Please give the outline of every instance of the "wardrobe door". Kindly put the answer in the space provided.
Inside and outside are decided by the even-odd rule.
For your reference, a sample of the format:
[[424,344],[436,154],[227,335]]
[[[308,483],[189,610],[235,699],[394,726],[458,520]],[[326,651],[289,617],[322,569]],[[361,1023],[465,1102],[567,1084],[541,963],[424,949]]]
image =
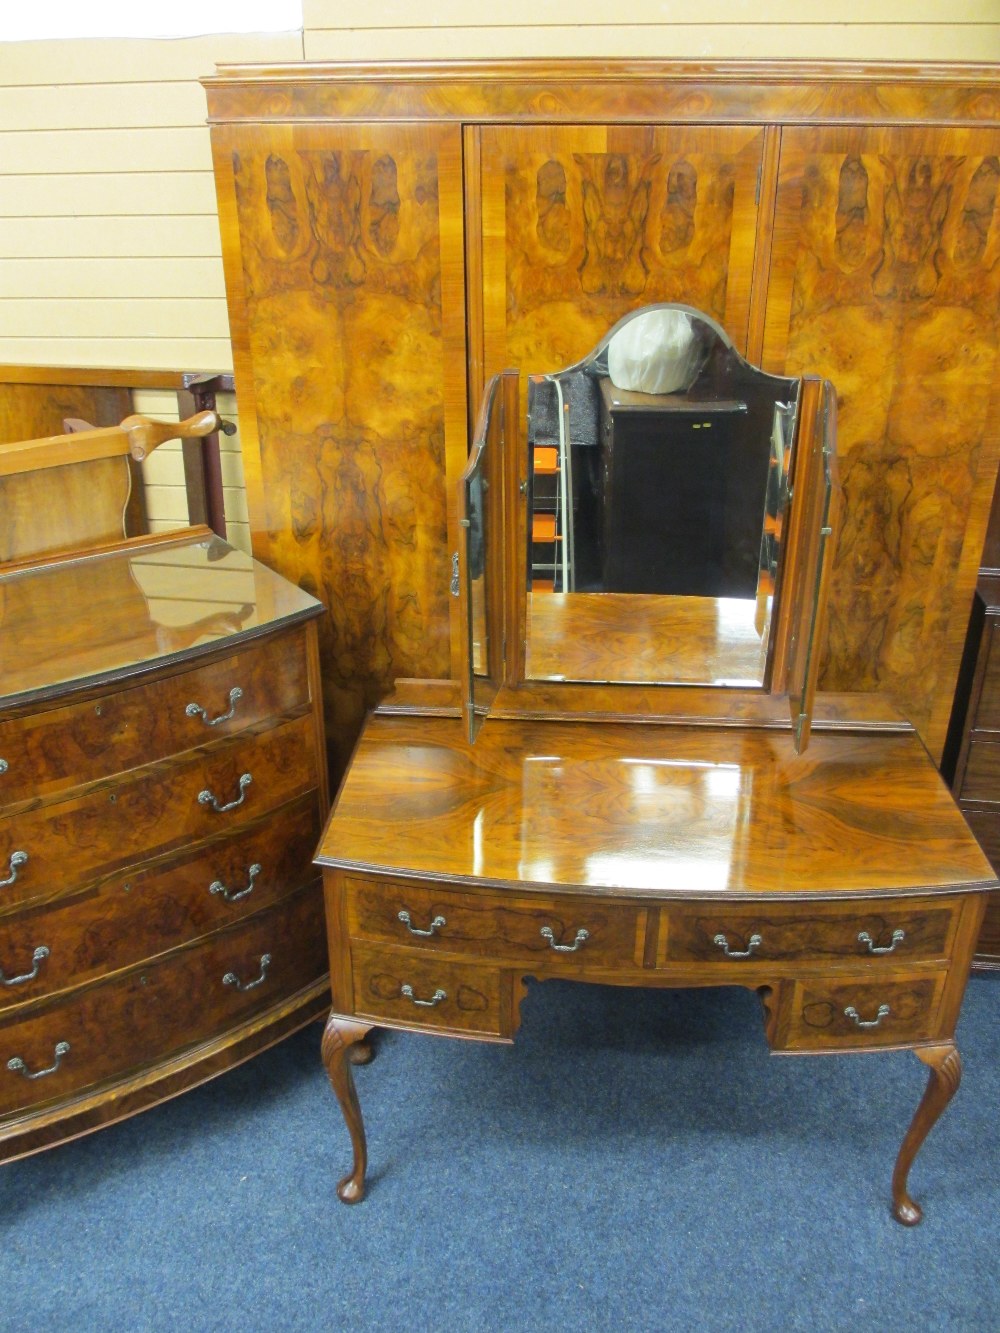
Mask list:
[[786,129],[782,135],[764,337],[764,369],[790,375],[812,372],[832,380],[838,396],[838,450],[845,505],[830,587],[827,646],[820,688],[888,691],[911,718],[936,756],[943,745],[996,474],[998,453],[997,348],[1000,331],[1000,227],[997,214],[1000,138],[995,131],[843,127]]
[[342,772],[364,715],[398,677],[447,677],[457,665],[458,617],[449,590],[457,534],[455,500],[466,453],[466,413],[461,132],[457,126],[320,124],[217,125],[213,139],[254,554],[320,598],[329,609],[321,628],[322,676],[334,779]]
[[482,252],[470,257],[470,275],[481,259],[483,280],[482,355],[485,376],[512,365],[524,372],[551,372],[584,356],[624,313],[645,304],[675,300],[698,308],[721,322],[742,352],[746,350],[756,240],[758,179],[767,133],[762,127],[658,126],[483,126],[467,154],[480,178]]

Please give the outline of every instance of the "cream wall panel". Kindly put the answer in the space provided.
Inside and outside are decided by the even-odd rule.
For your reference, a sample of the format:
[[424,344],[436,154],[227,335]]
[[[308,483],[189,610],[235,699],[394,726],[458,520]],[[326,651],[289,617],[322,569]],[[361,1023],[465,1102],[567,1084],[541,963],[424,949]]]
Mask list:
[[4,65],[0,63],[0,126],[24,126],[38,131],[93,128],[191,127],[204,118],[204,102],[200,85],[193,80],[172,83],[164,82],[122,88],[121,83],[86,85],[40,85],[29,87],[4,87]]
[[[2,302],[2,327],[6,336],[43,337],[55,330],[65,330],[67,338],[74,328],[86,329],[93,338],[155,339],[178,340],[193,332],[204,338],[226,340],[228,336],[228,319],[225,301],[188,297],[136,300],[126,299],[94,300],[56,299],[9,299]],[[166,368],[185,369],[218,369],[218,366],[188,365],[190,358],[184,358],[184,362]],[[125,365],[129,362],[116,361],[102,364]]]
[[146,506],[150,521],[173,526],[182,526],[188,523],[189,517],[186,491],[183,486],[165,486],[157,484],[147,484],[145,490]]
[[5,303],[0,303],[0,364],[138,368],[143,369],[232,370],[231,344],[228,337],[161,337],[144,340],[133,336],[111,337],[93,337],[80,334],[68,334],[62,338],[59,334],[6,336]]
[[623,58],[736,59],[809,58],[853,60],[954,61],[994,61],[1000,59],[1000,24],[801,24],[791,21],[779,24],[653,24],[621,22],[607,25],[549,24],[527,28],[512,26],[427,28],[423,27],[389,28],[316,29],[306,30],[306,59],[315,60],[394,61],[408,59],[448,59],[540,57],[556,58],[565,56]]
[[219,226],[214,212],[203,216],[157,217],[92,217],[0,218],[0,255],[10,259],[41,257],[53,259],[99,259],[111,252],[122,259],[142,257],[157,258],[168,252],[187,261],[193,258],[216,258],[219,247]]
[[0,160],[7,175],[35,175],[72,164],[74,172],[112,174],[148,172],[153,165],[158,172],[211,171],[212,160],[209,137],[201,127],[142,129],[81,129],[0,132]]
[[18,86],[80,84],[154,84],[161,81],[196,80],[202,75],[211,72],[215,62],[294,61],[302,58],[302,34],[297,32],[284,34],[219,34],[195,38],[167,40],[127,39],[59,40],[0,43],[0,84]]
[[[77,173],[73,160],[67,155],[59,164],[64,170],[56,172],[52,163],[48,172],[31,175],[0,176],[0,216],[45,218],[83,215],[96,216],[151,216],[190,215],[209,216],[217,220],[217,208],[213,176],[210,171],[187,171],[167,173],[151,170],[148,161],[143,172],[120,176],[110,170],[93,176]],[[221,245],[217,239],[215,249],[221,252]],[[114,251],[110,244],[106,253]]]
[[[160,258],[91,257],[7,259],[0,257],[0,298],[18,298],[39,299],[50,297],[61,299],[90,298],[94,299],[125,298],[137,303],[144,298],[173,298],[177,290],[177,277],[172,266],[166,266]],[[225,304],[225,288],[221,259],[188,258],[183,261],[187,289],[204,298],[216,298]]]

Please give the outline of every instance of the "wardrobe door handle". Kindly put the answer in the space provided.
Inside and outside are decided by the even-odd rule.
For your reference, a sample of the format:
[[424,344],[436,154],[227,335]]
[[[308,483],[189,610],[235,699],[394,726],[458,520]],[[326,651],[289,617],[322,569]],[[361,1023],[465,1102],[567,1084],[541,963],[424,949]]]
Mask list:
[[572,944],[557,944],[551,927],[545,926],[540,929],[540,934],[548,943],[552,950],[563,953],[576,952],[589,937],[589,931],[584,928],[578,930]]
[[230,889],[219,880],[215,880],[209,887],[210,894],[222,896],[225,901],[230,903],[237,902],[245,898],[253,891],[255,878],[261,873],[262,866],[255,862],[248,869],[248,883],[245,888],[235,891]]
[[61,1040],[54,1048],[54,1063],[50,1067],[33,1072],[29,1072],[25,1063],[21,1057],[15,1056],[8,1060],[7,1067],[11,1072],[19,1073],[30,1081],[47,1076],[57,1071],[64,1056],[70,1052],[70,1043]]
[[747,941],[747,947],[745,951],[735,951],[730,949],[728,939],[723,933],[714,936],[713,943],[721,949],[727,957],[735,959],[746,959],[762,944],[762,936],[756,933],[752,934]]
[[234,972],[227,972],[222,979],[223,985],[234,986],[239,991],[244,992],[255,988],[263,984],[272,961],[272,956],[267,952],[260,957],[260,975],[251,982],[242,982]]
[[879,1005],[875,1018],[871,1020],[863,1020],[854,1006],[848,1006],[844,1011],[845,1016],[853,1021],[858,1028],[869,1029],[878,1027],[884,1018],[890,1015],[890,1006],[884,1003]]
[[5,976],[2,968],[0,968],[0,985],[11,986],[33,980],[38,976],[41,964],[51,953],[47,946],[41,945],[34,950],[32,957],[33,966],[31,971],[11,978]]
[[0,887],[8,886],[12,884],[17,880],[19,870],[28,860],[28,854],[21,849],[10,854],[8,866],[10,874],[5,878],[0,880]]
[[243,690],[239,687],[233,687],[228,693],[229,710],[213,718],[209,718],[208,711],[193,701],[186,706],[185,713],[188,717],[200,717],[206,726],[214,726],[231,719],[236,711],[236,705],[243,696]]
[[253,780],[251,773],[244,773],[239,777],[238,784],[240,794],[236,799],[225,804],[220,805],[216,796],[209,790],[204,790],[199,793],[197,799],[200,805],[210,805],[218,813],[224,813],[237,807],[243,803],[246,794],[246,790]]

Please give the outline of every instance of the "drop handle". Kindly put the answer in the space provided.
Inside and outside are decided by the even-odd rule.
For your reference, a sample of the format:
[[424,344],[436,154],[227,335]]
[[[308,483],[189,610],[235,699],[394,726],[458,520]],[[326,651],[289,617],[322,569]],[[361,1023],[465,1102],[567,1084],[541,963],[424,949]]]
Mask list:
[[185,709],[186,717],[200,717],[204,724],[208,726],[214,726],[229,720],[235,715],[237,702],[243,697],[243,690],[239,686],[231,688],[228,694],[229,710],[212,718],[208,715],[207,710],[194,702],[188,703]]
[[891,1011],[889,1005],[883,1003],[879,1005],[875,1018],[870,1020],[863,1020],[854,1006],[849,1006],[844,1009],[844,1016],[853,1021],[858,1028],[867,1029],[877,1028],[885,1017],[889,1016]]
[[859,943],[866,945],[869,954],[876,955],[885,955],[893,953],[898,945],[905,940],[905,931],[897,927],[892,933],[890,943],[886,946],[876,946],[872,937],[867,931],[861,931],[857,938]]
[[31,1081],[56,1073],[62,1060],[70,1052],[70,1044],[65,1041],[59,1041],[54,1048],[54,1063],[49,1067],[32,1072],[29,1071],[25,1062],[21,1057],[17,1056],[10,1058],[7,1063],[8,1070],[19,1074]]
[[20,868],[26,864],[29,858],[27,853],[22,850],[18,850],[11,853],[8,863],[9,874],[6,878],[0,879],[0,887],[6,887],[16,882]]
[[243,773],[238,780],[239,795],[236,799],[224,804],[220,804],[218,798],[209,790],[204,790],[199,793],[197,799],[199,804],[210,806],[218,813],[224,813],[241,805],[245,798],[247,789],[253,780],[251,773]]
[[589,931],[584,928],[579,928],[576,934],[572,944],[559,944],[555,942],[554,932],[550,926],[545,926],[540,929],[540,934],[548,943],[550,948],[554,951],[563,953],[576,952],[590,937]]
[[266,953],[260,957],[260,972],[258,977],[251,981],[244,982],[233,972],[227,972],[222,979],[222,984],[226,986],[234,986],[238,991],[243,992],[251,990],[263,984],[272,961],[272,954]]
[[260,864],[254,863],[248,867],[248,882],[245,888],[237,890],[230,889],[219,880],[213,881],[209,887],[209,893],[213,895],[220,895],[227,903],[235,903],[249,896],[253,890],[256,877],[261,873],[262,868]]
[[747,947],[744,951],[731,950],[728,939],[724,934],[720,933],[714,936],[713,943],[722,950],[727,957],[735,959],[744,959],[750,957],[755,950],[763,943],[762,936],[756,933],[752,934],[747,941]]
[[8,987],[34,980],[39,974],[41,964],[50,956],[50,949],[42,944],[33,950],[32,961],[33,965],[31,971],[12,977],[7,977],[0,967],[0,985]]
[[420,999],[415,996],[412,986],[408,984],[402,984],[400,991],[401,996],[407,998],[415,1005],[421,1007],[433,1007],[447,999],[447,992],[440,988],[437,988],[430,999]]
[[447,925],[446,918],[440,915],[434,916],[427,929],[415,927],[412,923],[412,919],[408,911],[404,909],[398,912],[397,919],[405,925],[407,929],[412,935],[425,938],[433,936],[437,930]]

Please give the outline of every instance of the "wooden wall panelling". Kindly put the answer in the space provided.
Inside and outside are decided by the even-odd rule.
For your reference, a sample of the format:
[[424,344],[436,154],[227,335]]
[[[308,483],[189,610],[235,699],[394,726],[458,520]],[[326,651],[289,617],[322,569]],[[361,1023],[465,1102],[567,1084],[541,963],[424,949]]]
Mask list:
[[827,655],[820,685],[832,689],[888,691],[913,721],[936,757],[943,746],[1000,453],[997,353],[1000,336],[1000,140],[996,132],[957,128],[786,128],[783,133],[764,342],[764,368],[786,374],[812,372],[831,378],[839,398],[839,454],[845,509],[831,587]]
[[756,192],[765,134],[760,126],[489,126],[481,130],[485,357],[486,375],[511,365],[532,373],[553,371],[579,360],[627,311],[652,302],[679,301],[701,308],[722,323],[740,348],[746,347],[756,234]]
[[320,627],[325,707],[334,777],[343,771],[365,711],[382,696],[396,677],[457,675],[457,607],[449,594],[452,552],[458,548],[455,497],[466,454],[465,317],[461,133],[458,126],[330,125],[216,126],[213,136],[254,551],[259,557],[321,599],[330,611]]

